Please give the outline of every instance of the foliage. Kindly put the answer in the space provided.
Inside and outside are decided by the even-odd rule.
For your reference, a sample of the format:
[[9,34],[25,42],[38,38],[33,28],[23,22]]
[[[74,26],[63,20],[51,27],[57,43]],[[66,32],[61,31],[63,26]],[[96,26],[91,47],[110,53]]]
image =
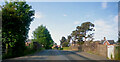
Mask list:
[[93,40],[93,35],[94,33],[87,34],[87,32],[92,31],[94,31],[94,24],[93,24],[90,22],[85,22],[80,25],[82,26],[78,26],[77,25],[76,30],[72,31],[71,36],[72,36],[72,40],[75,41],[79,41],[79,42],[83,41],[83,37],[85,40],[85,42],[88,37],[89,39]]
[[0,30],[2,27],[2,11],[0,9]]
[[67,39],[63,36],[60,41],[61,45],[65,42],[67,42]]
[[28,33],[30,24],[34,18],[32,17],[34,14],[34,10],[32,10],[32,7],[27,4],[25,3],[27,2],[5,2],[5,5],[2,6],[2,36],[3,34],[2,39],[2,47],[5,52],[6,49],[6,53],[4,54],[9,55],[9,54],[13,56],[9,56],[11,57],[24,55],[24,53],[23,53],[26,48],[25,45],[25,41],[28,36]]
[[68,47],[69,43],[70,42],[65,42],[63,43],[62,44],[63,47]]
[[46,50],[44,48],[40,48],[36,51],[34,49],[28,48],[24,51],[24,55],[25,53],[24,57],[25,55],[34,54],[35,52],[38,52],[42,50]]
[[84,42],[77,42],[78,45],[80,45],[84,44]]
[[0,9],[0,47],[1,47],[2,35],[2,25],[1,27],[2,23],[2,11]]
[[40,26],[36,29],[35,30],[33,33],[34,39],[34,41],[38,42],[39,44],[43,45],[44,48],[48,49],[52,47],[54,42],[52,39],[50,34],[48,30],[45,26],[42,25]]
[[120,46],[116,46],[115,49],[115,58],[116,60],[120,60]]
[[120,30],[118,33],[118,43],[120,43]]
[[70,42],[71,38],[70,34],[67,39],[68,42]]
[[58,50],[63,50],[63,48],[58,48]]
[[54,43],[54,45],[57,45],[57,43]]
[[59,45],[62,45],[64,47],[68,47],[69,43],[71,38],[70,38],[68,35],[69,39],[67,39],[63,36],[61,40],[60,41],[61,44]]
[[76,45],[76,43],[80,45],[84,43],[83,40],[84,38],[86,42],[87,37],[88,38],[90,42],[91,40],[92,42],[94,33],[90,33],[88,34],[89,31],[95,31],[94,26],[95,25],[90,22],[85,22],[80,25],[82,26],[78,26],[77,25],[76,30],[72,31],[71,35],[68,36],[67,39],[63,36],[61,40],[60,41],[61,45],[64,46],[68,46],[67,43],[68,45],[71,39],[73,44],[74,42]]

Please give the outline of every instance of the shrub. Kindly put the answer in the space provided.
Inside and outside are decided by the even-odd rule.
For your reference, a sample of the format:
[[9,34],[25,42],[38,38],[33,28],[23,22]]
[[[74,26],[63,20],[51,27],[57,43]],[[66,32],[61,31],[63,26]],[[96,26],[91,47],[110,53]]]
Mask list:
[[69,42],[65,42],[61,45],[64,47],[68,47]]

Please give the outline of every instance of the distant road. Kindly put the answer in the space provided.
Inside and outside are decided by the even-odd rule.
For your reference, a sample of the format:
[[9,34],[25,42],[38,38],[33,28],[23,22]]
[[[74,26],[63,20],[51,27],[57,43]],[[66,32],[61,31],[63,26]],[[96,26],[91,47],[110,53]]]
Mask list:
[[35,54],[27,56],[20,57],[14,58],[11,59],[13,60],[108,60],[106,58],[101,56],[90,54],[83,52],[79,52],[69,51],[55,50],[43,50],[43,51],[35,53]]

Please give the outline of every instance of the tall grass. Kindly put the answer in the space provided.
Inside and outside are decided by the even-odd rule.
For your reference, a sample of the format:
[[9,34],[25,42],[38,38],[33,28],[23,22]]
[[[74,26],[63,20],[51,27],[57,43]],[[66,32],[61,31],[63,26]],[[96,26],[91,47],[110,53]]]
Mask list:
[[118,46],[116,46],[115,49],[115,58],[116,60],[120,60],[120,45]]

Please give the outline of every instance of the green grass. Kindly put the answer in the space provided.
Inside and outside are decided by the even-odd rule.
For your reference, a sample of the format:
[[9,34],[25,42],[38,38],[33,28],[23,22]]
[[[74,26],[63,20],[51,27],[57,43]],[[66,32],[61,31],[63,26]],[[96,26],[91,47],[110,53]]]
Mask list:
[[95,54],[93,52],[89,51],[87,51],[87,53],[91,54]]
[[63,47],[63,50],[70,50],[70,47]]

